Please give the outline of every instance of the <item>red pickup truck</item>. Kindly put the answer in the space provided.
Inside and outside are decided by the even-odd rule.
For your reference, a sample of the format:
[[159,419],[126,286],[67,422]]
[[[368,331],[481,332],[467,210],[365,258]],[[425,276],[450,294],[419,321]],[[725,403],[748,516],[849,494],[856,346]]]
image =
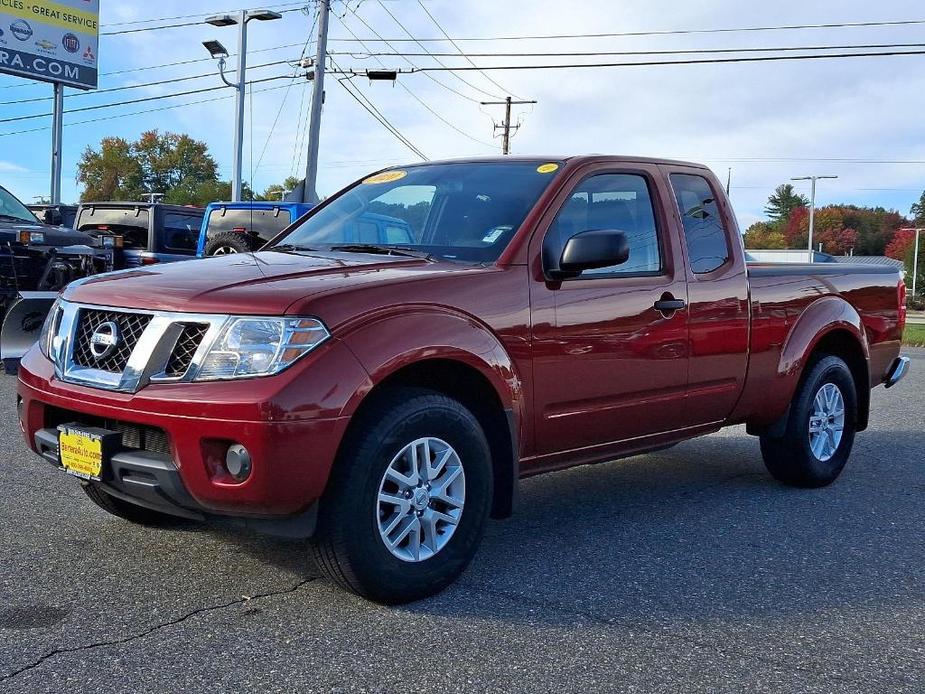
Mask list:
[[[382,171],[353,184],[309,212],[258,252],[136,269],[80,280],[68,286],[50,314],[40,340],[21,362],[18,411],[27,443],[46,460],[77,477],[91,500],[113,515],[146,524],[172,517],[228,519],[274,533],[306,536],[320,568],[337,583],[371,599],[392,604],[432,594],[455,580],[473,556],[488,518],[511,514],[519,477],[633,455],[741,423],[760,438],[761,455],[772,476],[786,484],[811,488],[832,483],[846,464],[856,433],[867,428],[871,388],[900,381],[909,363],[899,355],[906,287],[895,269],[837,264],[746,266],[740,234],[721,185],[707,168],[691,163],[605,156],[506,158],[429,163]],[[403,219],[402,234],[362,236],[364,213]]]

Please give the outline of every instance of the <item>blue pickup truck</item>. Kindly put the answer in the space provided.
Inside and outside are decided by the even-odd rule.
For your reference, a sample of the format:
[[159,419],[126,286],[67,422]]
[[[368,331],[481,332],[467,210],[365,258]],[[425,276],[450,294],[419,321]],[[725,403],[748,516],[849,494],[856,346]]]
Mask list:
[[[312,208],[310,204],[286,202],[256,202],[211,202],[206,208],[200,232],[197,250],[197,256],[210,256],[255,251]],[[411,229],[406,221],[383,214],[366,212],[355,219],[346,221],[343,230],[343,243],[380,243],[397,244],[414,242]]]

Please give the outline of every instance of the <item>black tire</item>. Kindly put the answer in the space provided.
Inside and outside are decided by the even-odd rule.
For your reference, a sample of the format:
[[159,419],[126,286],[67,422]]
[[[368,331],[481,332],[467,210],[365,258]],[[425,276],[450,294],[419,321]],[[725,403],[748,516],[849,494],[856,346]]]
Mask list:
[[[490,511],[493,487],[491,453],[485,436],[475,416],[457,401],[436,392],[415,388],[399,388],[379,397],[350,429],[344,449],[339,456],[326,492],[320,502],[317,530],[310,543],[313,557],[320,570],[339,586],[368,599],[385,604],[401,604],[436,594],[455,580],[465,569],[477,549]],[[381,482],[388,467],[406,445],[423,437],[435,437],[449,444],[457,453],[463,469],[465,484],[465,501],[459,521],[444,547],[428,558],[415,562],[405,561],[393,555],[380,537],[378,496]]]
[[257,250],[262,244],[259,240],[248,234],[230,231],[217,234],[210,238],[206,244],[204,251],[204,256],[220,255],[230,253],[248,253]]
[[98,506],[112,515],[137,524],[151,526],[168,525],[182,523],[184,519],[156,511],[124,501],[108,494],[95,485],[91,484],[83,484],[82,487],[87,496]]
[[[823,356],[810,364],[794,395],[784,436],[780,437],[762,436],[760,440],[761,450],[765,466],[774,478],[787,485],[806,488],[816,488],[831,484],[841,473],[849,457],[855,436],[857,423],[857,391],[853,375],[845,362],[837,356]],[[834,384],[841,393],[844,404],[844,426],[840,441],[830,458],[822,460],[814,453],[810,443],[810,419],[813,414],[816,395],[827,384]]]

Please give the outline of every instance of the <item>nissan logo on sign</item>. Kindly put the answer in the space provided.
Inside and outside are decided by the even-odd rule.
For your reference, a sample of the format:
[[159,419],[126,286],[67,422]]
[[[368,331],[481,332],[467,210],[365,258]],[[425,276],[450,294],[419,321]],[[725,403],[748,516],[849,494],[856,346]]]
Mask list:
[[91,352],[94,358],[98,361],[103,359],[114,353],[118,346],[120,341],[118,325],[112,321],[108,321],[99,325],[90,337],[89,343]]

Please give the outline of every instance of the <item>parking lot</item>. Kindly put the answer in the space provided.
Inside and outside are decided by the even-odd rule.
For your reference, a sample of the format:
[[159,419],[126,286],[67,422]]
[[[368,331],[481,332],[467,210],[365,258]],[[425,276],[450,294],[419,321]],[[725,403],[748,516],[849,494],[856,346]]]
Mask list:
[[908,379],[893,391],[875,390],[871,429],[859,437],[849,467],[834,487],[809,492],[784,488],[765,475],[756,441],[737,428],[648,456],[534,478],[523,484],[519,511],[511,521],[492,523],[477,558],[459,583],[435,598],[396,609],[373,605],[336,590],[313,569],[303,544],[187,524],[152,531],[107,516],[86,499],[76,483],[29,453],[16,430],[13,378],[0,381],[3,447],[0,483],[0,692],[106,691],[503,691],[922,691],[925,687],[925,480],[922,454],[925,394],[925,350],[910,350],[914,365]]

